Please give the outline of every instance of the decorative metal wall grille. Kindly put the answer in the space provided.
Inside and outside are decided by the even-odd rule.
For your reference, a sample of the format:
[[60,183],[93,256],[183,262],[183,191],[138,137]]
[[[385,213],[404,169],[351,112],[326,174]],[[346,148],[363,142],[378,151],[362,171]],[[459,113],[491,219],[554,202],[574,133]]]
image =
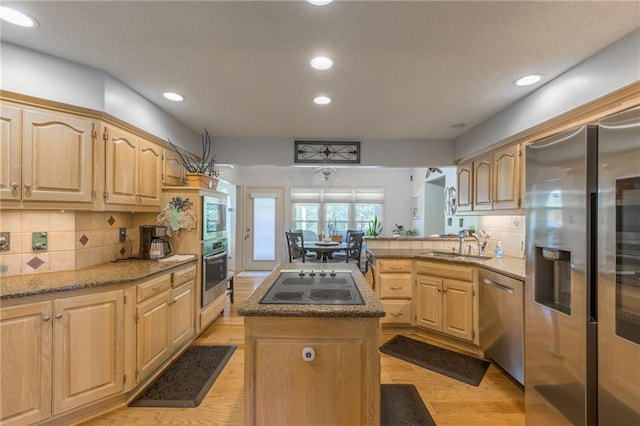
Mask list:
[[340,164],[360,164],[360,142],[334,142],[312,141],[295,141],[295,163],[304,163],[321,164],[325,163]]

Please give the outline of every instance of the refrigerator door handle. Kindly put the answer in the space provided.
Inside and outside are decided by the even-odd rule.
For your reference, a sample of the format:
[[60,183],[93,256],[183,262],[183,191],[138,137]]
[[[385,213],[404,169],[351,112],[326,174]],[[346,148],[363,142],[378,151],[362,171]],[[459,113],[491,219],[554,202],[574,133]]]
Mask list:
[[502,291],[509,293],[510,295],[514,295],[514,289],[508,286],[499,283],[488,278],[483,278],[483,280],[484,284],[493,286],[497,288]]

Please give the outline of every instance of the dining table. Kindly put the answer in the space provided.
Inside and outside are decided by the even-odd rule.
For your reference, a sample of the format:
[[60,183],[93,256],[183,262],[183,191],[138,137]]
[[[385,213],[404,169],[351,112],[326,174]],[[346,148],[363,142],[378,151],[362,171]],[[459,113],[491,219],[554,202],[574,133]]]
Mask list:
[[341,251],[345,252],[348,247],[347,243],[340,242],[304,241],[303,247],[305,254],[309,252],[314,252],[318,254],[318,258],[324,263],[328,262],[329,259],[332,258],[333,253]]

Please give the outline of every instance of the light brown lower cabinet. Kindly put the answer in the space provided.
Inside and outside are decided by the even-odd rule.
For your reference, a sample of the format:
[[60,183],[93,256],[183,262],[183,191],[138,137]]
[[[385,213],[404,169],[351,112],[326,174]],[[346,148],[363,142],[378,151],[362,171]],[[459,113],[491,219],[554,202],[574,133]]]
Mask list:
[[[137,343],[136,360],[136,382],[141,381],[177,349],[193,337],[195,330],[195,282],[193,278],[195,274],[186,282],[175,282],[175,278],[184,274],[173,273],[161,275],[144,283],[138,285],[138,300],[143,300],[137,304],[136,320],[136,339]],[[195,265],[188,269],[195,271]],[[140,294],[145,294],[141,299]]]
[[0,327],[2,339],[2,397],[0,421],[3,425],[33,423],[97,400],[124,391],[124,289],[100,293],[71,297],[57,300],[3,308],[1,312]]
[[477,275],[476,269],[469,266],[438,262],[416,261],[415,266],[416,277],[415,318],[415,325],[477,344],[478,340],[476,331],[478,327],[478,302],[476,297]]
[[[323,424],[330,425],[378,425],[380,412],[379,318],[301,318],[279,317],[245,317],[245,425]],[[315,359],[304,359],[303,352],[310,347],[315,353]]]

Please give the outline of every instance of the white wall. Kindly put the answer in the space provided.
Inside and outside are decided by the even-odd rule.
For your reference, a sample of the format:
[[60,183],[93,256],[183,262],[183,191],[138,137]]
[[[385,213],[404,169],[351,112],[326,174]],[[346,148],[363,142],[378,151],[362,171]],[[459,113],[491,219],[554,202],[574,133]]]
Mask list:
[[306,167],[284,167],[254,166],[254,167],[241,167],[239,184],[245,186],[280,186],[285,188],[285,214],[284,223],[286,227],[290,222],[291,213],[289,207],[290,190],[291,186],[354,187],[383,187],[385,192],[385,200],[383,210],[383,236],[391,236],[396,224],[403,224],[406,228],[411,223],[409,210],[410,188],[410,169],[383,168],[354,170],[354,169],[343,170],[331,175],[329,181],[325,182],[323,175],[314,173],[312,168]]
[[7,91],[105,112],[165,140],[169,137],[175,143],[196,154],[200,153],[201,148],[200,135],[104,71],[3,42],[0,46],[0,88]]
[[[404,140],[400,141],[372,140],[361,140],[361,165],[365,166],[399,167],[422,167],[428,164],[436,164],[453,165],[453,146],[451,140]],[[285,166],[294,165],[294,140],[284,139],[264,139],[256,140],[222,139],[216,138],[213,143],[216,154],[216,161],[220,163],[236,164],[242,166],[262,165]]]
[[456,139],[454,145],[454,158],[458,159],[467,156],[554,117],[640,80],[640,30],[637,30],[599,52],[496,115],[471,129]]

